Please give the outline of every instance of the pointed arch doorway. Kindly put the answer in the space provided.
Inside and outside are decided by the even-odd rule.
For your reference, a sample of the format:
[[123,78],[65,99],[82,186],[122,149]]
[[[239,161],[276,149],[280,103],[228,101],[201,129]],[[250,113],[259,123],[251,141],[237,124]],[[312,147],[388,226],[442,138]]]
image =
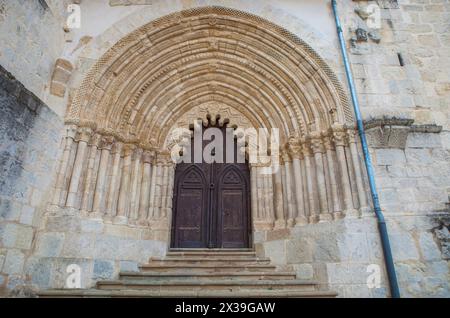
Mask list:
[[[226,130],[226,124],[221,126],[210,124],[206,127],[202,127],[201,137],[204,131],[213,130],[222,136],[223,153],[216,153],[217,149],[209,147],[210,141],[203,140],[201,144],[202,153],[212,152],[213,160],[206,160],[202,155],[201,162],[195,161],[194,148],[195,142],[193,136],[191,140],[191,163],[181,163],[177,164],[175,171],[171,244],[171,248],[249,248],[251,240],[250,210],[250,172],[247,162],[239,159],[237,141],[233,134]],[[217,136],[211,138],[213,142]],[[233,149],[231,155],[229,149]]]

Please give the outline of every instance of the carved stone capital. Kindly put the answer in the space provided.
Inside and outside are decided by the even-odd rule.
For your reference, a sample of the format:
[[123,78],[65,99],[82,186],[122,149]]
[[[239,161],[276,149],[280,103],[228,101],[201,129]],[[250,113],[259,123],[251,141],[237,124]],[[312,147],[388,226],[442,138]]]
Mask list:
[[152,164],[154,161],[155,156],[155,152],[153,151],[145,150],[143,153],[143,162],[146,163]]
[[91,128],[87,127],[82,127],[78,129],[76,139],[78,141],[84,142],[88,143],[91,138],[93,131]]
[[132,160],[137,160],[141,158],[143,153],[143,149],[142,148],[138,148],[136,147],[133,152],[132,155]]
[[137,147],[133,144],[125,144],[123,147],[123,153],[124,157],[132,156],[136,148]]
[[342,125],[338,124],[334,124],[332,128],[333,142],[334,142],[336,146],[345,146],[346,144],[346,136],[345,127]]
[[78,129],[76,125],[67,125],[66,128],[66,137],[68,138],[75,139],[76,134]]
[[290,151],[286,150],[281,153],[281,156],[283,163],[288,163],[292,162],[292,159],[290,155],[289,156],[289,152]]
[[308,137],[301,139],[301,144],[302,152],[304,157],[308,157],[312,156],[312,152],[310,142],[310,138]]
[[323,153],[325,148],[324,149],[324,144],[322,134],[317,132],[315,132],[311,134],[311,140],[310,138],[311,144],[311,146],[313,153]]
[[113,146],[114,142],[114,137],[110,136],[102,136],[101,139],[100,146],[99,148],[103,150],[103,149],[107,150],[111,150]]
[[174,164],[171,157],[170,153],[163,151],[165,152],[160,152],[157,154],[156,161],[157,164],[163,166],[169,166]]
[[114,154],[121,153],[123,149],[124,144],[122,142],[116,141],[113,145],[112,149],[112,153]]
[[326,151],[334,150],[333,140],[331,136],[326,136],[323,138],[324,146]]
[[355,130],[352,129],[348,129],[347,132],[347,136],[348,142],[349,144],[356,143],[356,138],[357,134]]
[[101,140],[102,136],[98,134],[93,134],[89,142],[89,145],[95,147],[99,147],[101,143]]
[[292,137],[290,138],[289,139],[288,146],[289,152],[292,158],[295,159],[303,159],[303,156],[302,147],[298,138],[294,138]]

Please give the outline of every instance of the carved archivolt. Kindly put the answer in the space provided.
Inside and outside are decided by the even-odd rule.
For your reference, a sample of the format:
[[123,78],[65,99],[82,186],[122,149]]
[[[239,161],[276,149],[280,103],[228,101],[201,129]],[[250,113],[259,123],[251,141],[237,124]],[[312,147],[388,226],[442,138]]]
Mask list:
[[334,74],[318,55],[304,42],[285,30],[261,18],[235,10],[218,7],[207,7],[184,11],[161,18],[138,29],[121,40],[108,51],[92,68],[77,91],[67,113],[67,123],[94,125],[96,129],[111,130],[124,140],[137,140],[145,143],[154,138],[157,147],[162,147],[169,132],[166,128],[174,125],[175,121],[193,108],[213,101],[237,110],[258,127],[280,128],[284,142],[291,135],[303,136],[314,130],[325,130],[335,122],[344,123],[352,121],[352,115],[345,95]]
[[157,20],[133,32],[114,45],[91,69],[76,93],[67,113],[67,134],[52,200],[53,205],[83,211],[117,223],[158,226],[168,230],[173,196],[174,166],[170,151],[185,136],[173,134],[176,128],[188,129],[198,120],[204,124],[210,122],[242,129],[279,129],[281,147],[275,157],[282,164],[268,175],[267,163],[251,164],[252,215],[255,227],[268,228],[337,219],[347,215],[357,216],[368,207],[365,182],[354,128],[347,128],[353,123],[352,114],[343,90],[331,71],[309,46],[285,30],[258,17],[218,6],[184,11]]

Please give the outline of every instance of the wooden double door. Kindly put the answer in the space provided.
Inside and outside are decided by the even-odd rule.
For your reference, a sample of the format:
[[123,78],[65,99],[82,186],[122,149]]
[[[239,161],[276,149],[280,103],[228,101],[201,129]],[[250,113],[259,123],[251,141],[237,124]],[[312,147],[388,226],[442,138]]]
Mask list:
[[191,164],[181,163],[176,166],[173,205],[172,230],[172,238],[171,247],[176,248],[247,248],[250,244],[250,194],[249,183],[250,175],[248,165],[244,163],[197,163]]

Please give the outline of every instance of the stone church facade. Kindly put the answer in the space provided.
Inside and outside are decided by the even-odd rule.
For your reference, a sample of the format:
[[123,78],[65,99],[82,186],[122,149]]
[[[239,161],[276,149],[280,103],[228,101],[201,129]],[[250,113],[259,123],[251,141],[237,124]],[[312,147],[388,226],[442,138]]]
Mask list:
[[[278,274],[290,272],[296,280],[314,281],[317,291],[340,297],[390,297],[389,284],[362,151],[345,74],[330,1],[164,0],[0,1],[0,295],[33,295],[67,288],[68,266],[75,264],[81,269],[80,289],[94,289],[97,282],[117,280],[121,272],[138,273],[148,261],[167,262],[173,243],[180,182],[171,156],[181,139],[173,133],[178,128],[190,129],[195,121],[242,129],[277,129],[280,135],[276,158],[281,168],[270,174],[264,173],[267,163],[248,163],[248,180],[243,181],[248,195],[247,211],[249,228],[242,253],[254,253],[257,259],[266,259]],[[446,1],[354,1],[337,1],[369,144],[381,206],[386,219],[400,291],[403,297],[449,297],[450,102],[450,4]],[[81,14],[81,25],[72,29],[68,23],[67,5],[76,5]],[[380,270],[380,286],[368,286],[373,268]]]

